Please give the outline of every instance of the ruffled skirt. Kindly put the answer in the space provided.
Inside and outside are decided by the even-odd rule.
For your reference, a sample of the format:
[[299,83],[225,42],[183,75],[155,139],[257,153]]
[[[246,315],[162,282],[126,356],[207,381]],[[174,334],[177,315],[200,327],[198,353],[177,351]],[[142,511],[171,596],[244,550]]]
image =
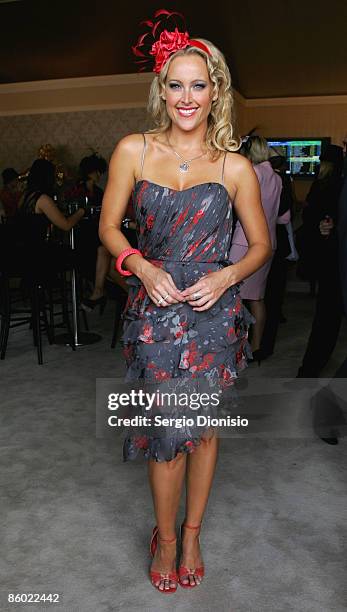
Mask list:
[[[142,416],[152,417],[152,426],[133,427],[126,432],[123,449],[123,460],[135,459],[140,449],[144,452],[144,456],[159,461],[170,461],[180,452],[193,452],[207,431],[206,427],[197,425],[197,415],[215,418],[228,411],[228,406],[235,405],[234,383],[238,373],[247,366],[247,358],[252,356],[248,342],[248,327],[254,320],[243,304],[240,295],[240,284],[230,287],[210,309],[196,313],[188,303],[181,303],[159,308],[152,302],[141,282],[135,275],[127,279],[129,293],[123,316],[123,334],[122,339],[123,351],[127,366],[126,382],[136,381],[152,392],[173,393],[181,399],[182,393],[188,395],[209,393],[219,397],[220,402],[212,401],[193,409],[183,401],[180,405],[169,403],[161,398],[149,411],[148,407],[141,409]],[[172,262],[151,260],[155,265],[162,266],[170,273],[178,289],[182,290],[194,284],[204,275],[222,268],[224,263]],[[179,427],[172,425],[177,419],[181,422]],[[155,419],[159,426],[153,425]]]

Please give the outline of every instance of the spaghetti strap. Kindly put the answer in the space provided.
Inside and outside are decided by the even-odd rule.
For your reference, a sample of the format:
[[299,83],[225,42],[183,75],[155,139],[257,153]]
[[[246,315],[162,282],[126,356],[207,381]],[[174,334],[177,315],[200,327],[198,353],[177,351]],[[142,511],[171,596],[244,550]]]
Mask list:
[[144,132],[142,135],[143,135],[144,142],[142,154],[141,159],[141,164],[140,179],[142,179],[145,156],[147,145],[147,143]]
[[224,155],[223,163],[222,168],[221,183],[224,187],[224,175],[225,163],[227,152],[227,150]]

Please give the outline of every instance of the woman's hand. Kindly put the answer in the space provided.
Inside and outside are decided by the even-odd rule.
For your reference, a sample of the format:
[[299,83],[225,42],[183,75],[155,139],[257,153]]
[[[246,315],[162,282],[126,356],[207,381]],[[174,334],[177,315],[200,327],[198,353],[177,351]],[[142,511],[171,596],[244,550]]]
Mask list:
[[325,238],[329,237],[331,232],[334,227],[334,223],[332,218],[327,215],[320,223],[319,226],[320,234]]
[[231,285],[225,272],[226,268],[225,269],[213,272],[206,275],[199,279],[195,284],[181,292],[182,297],[192,306],[194,311],[204,311],[209,309],[223,294]]
[[185,301],[182,297],[182,292],[178,290],[170,274],[147,261],[146,264],[138,275],[152,301],[158,306],[163,307],[180,302]]
[[78,218],[81,219],[85,216],[86,212],[85,208],[81,208],[83,207],[79,208],[78,208],[76,212],[76,217],[78,213]]

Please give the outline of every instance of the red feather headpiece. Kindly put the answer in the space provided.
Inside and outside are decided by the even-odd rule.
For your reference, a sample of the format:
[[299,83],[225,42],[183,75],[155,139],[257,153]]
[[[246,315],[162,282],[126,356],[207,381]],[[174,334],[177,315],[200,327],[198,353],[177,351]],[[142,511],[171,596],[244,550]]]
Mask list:
[[[146,67],[153,57],[154,61],[153,71],[158,74],[167,61],[170,56],[177,51],[189,47],[196,47],[211,55],[211,52],[207,46],[201,42],[190,38],[186,28],[184,17],[181,13],[168,11],[165,9],[159,9],[154,15],[153,20],[147,20],[140,23],[150,29],[139,37],[135,45],[131,47],[134,54],[138,59],[136,63],[141,64],[140,71],[144,71]],[[177,17],[182,20],[184,31],[180,31],[177,25]],[[170,21],[174,23],[174,29],[168,29],[164,27],[170,25]]]

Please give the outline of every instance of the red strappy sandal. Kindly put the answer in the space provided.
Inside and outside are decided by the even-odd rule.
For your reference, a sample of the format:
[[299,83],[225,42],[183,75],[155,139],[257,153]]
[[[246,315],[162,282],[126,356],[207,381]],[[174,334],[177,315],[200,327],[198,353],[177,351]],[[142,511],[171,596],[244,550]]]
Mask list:
[[[188,583],[184,584],[182,581],[183,578],[188,578],[189,581],[189,575],[199,576],[197,577],[204,578],[204,565],[197,568],[191,569],[181,565],[178,567],[179,581],[180,585],[184,588],[193,588],[197,586],[197,583],[193,584]],[[183,528],[194,529],[200,529],[201,525],[196,526],[192,526],[185,523],[183,523],[181,527],[181,540],[182,538],[182,532]]]
[[[161,573],[156,571],[150,570],[150,577],[152,584],[159,592],[164,593],[172,593],[176,592],[179,578],[176,571],[168,573]],[[152,535],[150,543],[150,553],[153,558],[157,549],[158,541],[158,536],[161,541],[170,543],[176,541],[177,537],[170,539],[164,539],[159,536],[159,531],[157,525],[153,529]],[[159,589],[159,584],[158,586],[154,583],[158,581],[167,580],[177,583],[175,587],[171,587],[168,589]]]

